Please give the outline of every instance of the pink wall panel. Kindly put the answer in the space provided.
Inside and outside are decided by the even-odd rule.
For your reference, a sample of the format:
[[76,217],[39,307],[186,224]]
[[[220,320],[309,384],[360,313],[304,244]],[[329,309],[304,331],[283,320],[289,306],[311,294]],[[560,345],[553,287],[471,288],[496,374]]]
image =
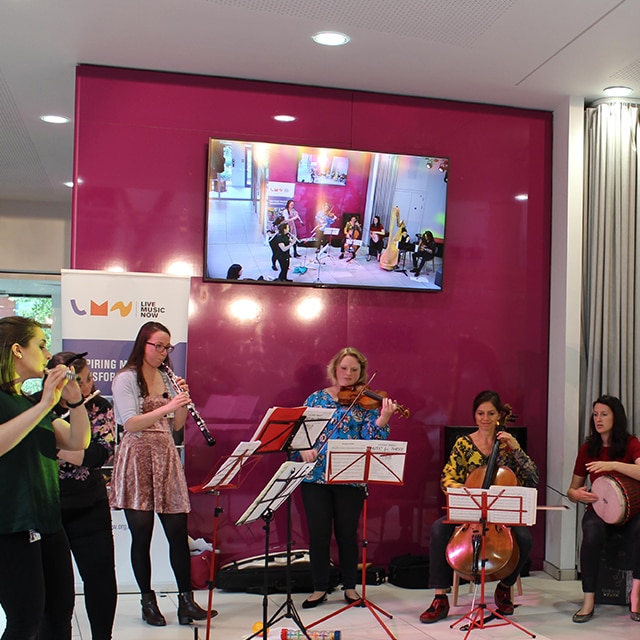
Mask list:
[[[375,385],[411,409],[410,419],[393,418],[392,438],[410,442],[404,487],[372,486],[369,503],[368,558],[383,563],[400,551],[425,552],[430,527],[444,501],[438,487],[445,426],[471,424],[471,399],[481,388],[496,388],[518,415],[517,424],[529,427],[529,449],[545,477],[551,150],[551,114],[533,111],[256,82],[87,67],[78,68],[76,166],[83,181],[75,196],[73,268],[104,269],[116,263],[131,271],[162,272],[176,259],[194,267],[188,353],[188,379],[196,405],[216,436],[219,445],[209,450],[195,427],[187,432],[187,472],[190,483],[199,483],[241,439],[248,438],[269,406],[300,404],[310,392],[325,385],[324,365],[340,347],[353,344],[364,351],[376,376]],[[437,294],[208,283],[202,281],[208,136],[450,157],[444,290]],[[264,540],[260,524],[236,528],[233,523],[283,458],[273,454],[262,460],[239,488],[221,494],[220,544],[223,560],[262,552]],[[195,496],[190,523],[192,535],[211,537],[214,497]],[[259,320],[243,324],[230,318],[228,307],[236,298],[250,296],[262,306]],[[311,294],[325,305],[318,320],[298,320],[295,305]],[[299,547],[306,545],[298,496],[293,501],[294,538]],[[284,512],[276,515],[272,540],[274,548],[283,548]],[[534,567],[543,559],[543,519],[535,528]],[[284,112],[300,116],[292,125],[274,122],[270,116]],[[519,193],[529,194],[524,203],[513,199]]]

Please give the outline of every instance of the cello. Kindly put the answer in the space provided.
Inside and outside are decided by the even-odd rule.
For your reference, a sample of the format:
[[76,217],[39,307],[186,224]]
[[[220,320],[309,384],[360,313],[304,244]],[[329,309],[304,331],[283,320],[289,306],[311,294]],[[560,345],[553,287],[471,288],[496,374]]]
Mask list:
[[[481,522],[470,522],[459,525],[452,534],[446,549],[446,558],[451,567],[465,579],[476,583],[484,563],[485,581],[500,580],[511,574],[517,565],[520,557],[519,550],[508,526],[494,523]],[[496,438],[486,465],[473,470],[465,482],[465,487],[488,489],[491,485],[512,486],[519,485],[514,471],[506,467],[495,468],[501,442]],[[502,430],[511,416],[511,407],[505,404],[505,411],[497,430]],[[480,557],[484,535],[484,559]]]

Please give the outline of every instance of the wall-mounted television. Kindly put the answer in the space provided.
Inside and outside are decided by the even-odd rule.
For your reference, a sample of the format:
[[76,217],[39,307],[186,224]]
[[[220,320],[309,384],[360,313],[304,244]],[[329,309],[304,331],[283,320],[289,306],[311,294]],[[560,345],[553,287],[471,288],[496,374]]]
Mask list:
[[434,291],[442,291],[449,159],[444,157],[393,154],[343,149],[332,149],[212,138],[209,142],[205,268],[205,281],[234,280],[240,283],[257,282],[273,286],[312,286]]

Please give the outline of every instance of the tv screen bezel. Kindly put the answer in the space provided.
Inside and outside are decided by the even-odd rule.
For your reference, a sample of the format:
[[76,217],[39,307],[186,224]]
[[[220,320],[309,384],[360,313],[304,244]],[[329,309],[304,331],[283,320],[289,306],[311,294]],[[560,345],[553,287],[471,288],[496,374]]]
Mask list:
[[[439,292],[443,290],[444,249],[448,195],[449,158],[442,156],[392,153],[244,140],[211,137],[209,141],[203,281],[211,282],[253,283],[282,286]],[[368,254],[369,224],[375,212],[379,211],[387,234],[385,249],[390,244],[389,233],[392,229],[397,240],[398,221],[406,222],[410,241],[415,247],[426,228],[432,231],[437,244],[435,256],[417,278],[412,271],[414,263],[408,251],[396,268],[377,271]],[[303,221],[296,222],[298,239],[306,241],[294,249],[296,253],[306,253],[302,264],[293,258],[293,248],[286,282],[276,280],[281,264],[274,260],[268,241],[284,205],[290,199],[296,201],[294,205]],[[317,155],[321,153],[344,158],[349,167],[344,184],[299,183],[298,163],[303,154]],[[328,257],[317,259],[318,232],[308,235],[324,202],[339,202],[338,214],[332,223],[333,231],[340,238],[330,238]],[[361,248],[345,248],[342,216],[353,213],[363,220]],[[232,209],[240,210],[240,203],[248,203],[254,209],[255,229],[250,219],[241,233],[230,228],[237,218]],[[404,185],[419,185],[420,189],[410,191],[416,202],[407,201],[407,189],[399,190],[397,186],[400,174]],[[384,201],[380,195],[384,190],[381,175],[392,175],[396,189],[387,189]],[[243,264],[242,278],[230,280],[227,273],[232,265]],[[396,216],[392,203],[403,198],[405,205]],[[341,260],[335,255],[350,249],[349,260]],[[351,272],[338,271],[351,262]],[[423,213],[419,219],[414,215],[421,205]],[[240,214],[245,220],[249,214],[245,212]],[[361,267],[355,278],[355,266]],[[328,275],[333,266],[333,276]]]

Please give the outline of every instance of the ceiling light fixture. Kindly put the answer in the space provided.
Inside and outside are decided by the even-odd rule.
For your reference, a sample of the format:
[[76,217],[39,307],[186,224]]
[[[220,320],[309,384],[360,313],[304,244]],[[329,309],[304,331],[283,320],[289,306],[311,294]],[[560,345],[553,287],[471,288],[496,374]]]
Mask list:
[[633,89],[629,87],[623,86],[611,86],[603,89],[603,94],[608,97],[625,97],[633,93]]
[[69,181],[67,182],[63,182],[64,186],[71,188],[74,187],[74,183],[73,181]]
[[65,124],[70,122],[70,118],[62,116],[56,115],[44,115],[40,117],[42,121],[47,123],[60,124]]
[[318,44],[329,46],[339,46],[347,44],[350,40],[350,37],[342,33],[330,31],[325,31],[314,34],[311,38]]
[[297,120],[294,116],[282,114],[283,115],[278,115],[274,116],[274,120],[281,122],[291,122]]

